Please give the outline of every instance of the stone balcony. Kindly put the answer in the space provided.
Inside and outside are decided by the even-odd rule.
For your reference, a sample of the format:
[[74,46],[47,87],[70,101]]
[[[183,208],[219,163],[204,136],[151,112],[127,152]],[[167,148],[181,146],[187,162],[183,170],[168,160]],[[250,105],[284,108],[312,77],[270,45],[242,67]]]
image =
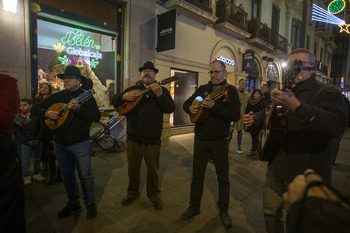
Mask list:
[[164,6],[168,9],[176,9],[177,12],[186,16],[203,24],[210,24],[210,23],[214,24],[218,18],[214,15],[213,14],[212,4],[212,0],[169,0],[164,2]]

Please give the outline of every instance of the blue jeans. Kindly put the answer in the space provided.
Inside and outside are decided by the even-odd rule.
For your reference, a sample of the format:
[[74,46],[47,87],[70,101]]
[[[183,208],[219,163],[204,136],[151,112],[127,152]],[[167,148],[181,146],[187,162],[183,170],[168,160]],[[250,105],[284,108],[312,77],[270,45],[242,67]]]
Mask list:
[[87,205],[94,203],[94,198],[95,194],[94,187],[94,178],[91,171],[91,145],[90,140],[86,140],[86,141],[68,146],[61,145],[55,142],[55,151],[57,158],[58,163],[60,168],[68,199],[70,203],[75,204],[79,203],[79,189],[77,181],[75,174],[75,168],[76,168],[80,179],[83,195],[84,204]]
[[39,144],[35,146],[31,146],[23,144],[21,144],[22,156],[22,167],[25,178],[26,177],[31,175],[30,171],[30,167],[31,151],[33,152],[33,174],[36,175],[40,173],[41,152],[41,143],[39,143]]
[[237,132],[237,145],[239,149],[241,148],[242,136],[242,130],[241,130]]
[[232,138],[233,132],[235,130],[231,129],[229,131],[228,142],[228,144],[229,146]]

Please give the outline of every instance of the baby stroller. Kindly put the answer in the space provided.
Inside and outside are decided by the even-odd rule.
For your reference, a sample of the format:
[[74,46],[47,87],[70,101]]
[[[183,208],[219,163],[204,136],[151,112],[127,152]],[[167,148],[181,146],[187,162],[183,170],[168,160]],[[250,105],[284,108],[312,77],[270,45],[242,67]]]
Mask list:
[[[125,135],[125,134],[121,136],[122,132],[123,132],[124,128],[123,124],[119,124],[123,119],[124,121],[125,116],[118,120],[119,113],[117,112],[113,112],[108,116],[101,121],[98,126],[94,127],[90,132],[90,141],[91,139],[93,145],[97,145],[103,149],[108,151],[113,150],[117,152],[123,152],[125,149],[125,143],[121,140]],[[114,127],[115,128],[113,131],[113,136],[111,132],[111,131]]]

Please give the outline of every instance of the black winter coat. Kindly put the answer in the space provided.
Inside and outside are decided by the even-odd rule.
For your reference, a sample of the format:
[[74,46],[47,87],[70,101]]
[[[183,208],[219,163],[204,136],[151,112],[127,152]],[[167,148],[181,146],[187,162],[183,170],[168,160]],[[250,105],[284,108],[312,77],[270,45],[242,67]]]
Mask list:
[[[142,105],[140,110],[134,114],[127,116],[127,138],[133,141],[138,142],[145,144],[160,144],[163,125],[163,113],[172,113],[175,108],[175,104],[169,92],[166,88],[162,87],[162,96],[157,97],[151,90],[144,94],[149,96],[148,100]],[[139,84],[128,88],[118,95],[114,97],[112,102],[114,107],[118,108],[120,106],[126,102],[122,98],[123,95],[128,92],[135,89],[142,90],[146,89],[142,82],[139,82]]]
[[[254,105],[249,102],[248,103],[246,110],[246,114],[250,112],[251,110],[254,114],[255,113],[265,110],[263,109],[266,109],[266,103],[264,98],[260,98],[262,99],[255,104]],[[247,127],[247,131],[251,133],[252,134],[258,134],[260,131],[261,130],[257,127],[253,125],[254,126],[251,126]]]
[[[297,84],[292,90],[296,97],[301,103],[300,107],[294,112],[287,112],[287,134],[284,139],[274,160],[269,164],[268,169],[272,173],[287,182],[291,182],[297,174],[302,174],[308,168],[312,169],[321,176],[326,183],[331,183],[331,177],[333,139],[342,134],[346,128],[347,120],[347,115],[343,97],[339,91],[334,87],[318,82],[314,75],[306,80]],[[255,124],[261,127],[264,119],[264,110],[262,112],[255,114]]]
[[15,129],[15,135],[18,141],[22,144],[26,144],[31,140],[36,140],[41,139],[40,120],[36,117],[32,115],[29,116],[31,121],[23,126],[23,127],[16,126]]
[[[59,129],[52,131],[54,135],[54,140],[58,143],[62,145],[68,146],[82,142],[87,141],[90,137],[89,133],[92,122],[98,122],[100,119],[100,113],[95,99],[92,97],[81,104],[79,110],[75,112],[72,120],[68,128],[64,129]],[[53,94],[34,106],[32,110],[32,114],[37,116],[40,118],[45,119],[45,113],[50,106],[57,103],[69,103],[72,99],[76,98],[84,92],[80,87],[77,91],[71,92],[64,90]]]
[[[203,140],[211,141],[226,138],[228,137],[230,126],[231,121],[235,122],[240,119],[240,111],[241,105],[236,87],[229,85],[227,89],[226,94],[217,100],[216,100],[213,108],[209,110],[209,115],[206,121],[202,124],[196,123],[195,126],[195,132],[196,136]],[[184,111],[190,114],[189,108],[192,104],[194,99],[198,96],[200,96],[204,99],[209,93],[213,91],[214,86],[209,80],[209,83],[205,85],[200,86],[191,97],[190,97],[184,102],[183,107]],[[218,85],[223,85],[227,83],[225,79],[224,81]]]

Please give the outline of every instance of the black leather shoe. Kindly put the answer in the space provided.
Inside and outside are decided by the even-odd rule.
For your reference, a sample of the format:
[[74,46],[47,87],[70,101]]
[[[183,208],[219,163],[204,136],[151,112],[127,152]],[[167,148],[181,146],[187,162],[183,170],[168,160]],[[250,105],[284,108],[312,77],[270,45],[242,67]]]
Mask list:
[[68,202],[66,206],[60,211],[58,212],[57,217],[59,218],[63,218],[67,216],[80,210],[81,210],[81,207],[79,203],[77,204],[73,204],[69,202]]
[[97,212],[96,205],[93,203],[89,205],[86,205],[87,214],[86,217],[88,220],[95,218],[97,216]]
[[200,214],[200,210],[199,208],[189,207],[185,212],[184,211],[180,217],[181,220],[187,220],[191,218],[196,215]]
[[221,211],[219,214],[219,215],[221,219],[222,223],[227,229],[232,227],[232,221],[230,216],[227,210],[225,211]]
[[160,210],[163,208],[163,202],[160,200],[155,200],[157,201],[153,201],[153,205],[155,209]]
[[137,199],[138,198],[134,198],[126,196],[126,197],[123,198],[121,202],[122,205],[128,205],[132,203],[133,201]]

